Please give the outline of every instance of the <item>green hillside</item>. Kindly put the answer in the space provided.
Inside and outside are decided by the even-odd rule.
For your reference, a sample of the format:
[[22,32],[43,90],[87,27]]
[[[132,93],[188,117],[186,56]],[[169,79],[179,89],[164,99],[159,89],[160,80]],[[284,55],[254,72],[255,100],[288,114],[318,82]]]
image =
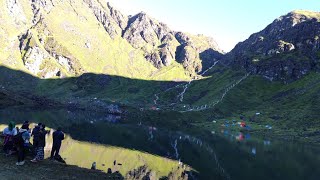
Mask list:
[[[1,82],[8,82],[2,84],[2,104],[38,106],[68,107],[85,108],[90,109],[100,107],[102,111],[107,105],[117,104],[126,112],[126,118],[131,122],[143,121],[160,124],[173,128],[184,122],[193,123],[206,123],[214,120],[235,118],[239,120],[241,115],[248,121],[257,126],[271,124],[275,126],[275,131],[286,132],[296,137],[304,137],[317,131],[320,114],[317,110],[319,99],[319,83],[320,77],[318,73],[312,73],[299,80],[289,84],[285,84],[281,82],[271,82],[258,76],[248,75],[243,71],[231,71],[220,66],[216,66],[207,73],[209,77],[189,83],[179,83],[135,80],[112,76],[89,74],[83,75],[77,78],[68,78],[61,80],[56,79],[48,80],[41,80],[21,72],[2,68],[1,73],[7,76],[1,76]],[[180,95],[185,84],[189,85],[184,94],[182,102]],[[154,103],[156,93],[158,97],[157,104]],[[152,108],[159,108],[161,111],[153,111]],[[67,105],[71,102],[74,106]],[[9,80],[17,82],[13,84]],[[254,115],[259,112],[259,116]]]
[[[49,127],[57,127],[63,125],[68,136],[64,143],[61,154],[71,166],[59,166],[51,162],[45,161],[44,168],[52,173],[57,173],[46,167],[52,166],[64,172],[73,170],[82,174],[90,172],[80,168],[89,168],[92,162],[96,160],[98,169],[105,171],[108,166],[120,172],[123,177],[129,179],[142,179],[146,177],[177,179],[185,170],[207,179],[211,177],[209,171],[219,177],[229,177],[221,165],[212,145],[218,142],[225,145],[217,149],[222,156],[227,157],[227,164],[234,173],[239,174],[238,169],[234,167],[233,156],[228,156],[228,146],[238,148],[232,143],[226,145],[221,137],[212,138],[216,133],[225,133],[230,121],[234,126],[227,130],[233,140],[241,133],[257,136],[252,140],[260,139],[267,140],[271,138],[306,142],[320,144],[320,108],[320,32],[319,13],[299,10],[280,17],[261,31],[252,35],[246,40],[240,43],[230,52],[225,54],[213,39],[205,36],[173,31],[166,25],[141,12],[133,16],[126,16],[103,0],[80,0],[72,1],[50,0],[1,1],[0,20],[0,108],[1,122],[5,124],[12,120],[20,123],[24,120],[45,122]],[[249,142],[240,153],[246,157],[255,154]],[[245,120],[249,129],[240,128],[237,124]],[[4,167],[4,176],[14,167],[9,165]],[[255,164],[246,158],[241,160],[241,164]],[[203,143],[200,137],[212,142],[210,146]],[[130,172],[140,172],[140,177],[132,177]],[[66,173],[65,178],[79,178],[75,175]],[[180,168],[180,160],[187,165],[184,170]],[[7,163],[12,159],[0,158],[0,162]],[[119,166],[112,165],[115,159],[123,164]],[[263,168],[267,162],[263,158],[259,163]],[[29,167],[18,172],[18,175],[29,171]],[[157,140],[153,141],[153,130],[157,132]],[[250,176],[251,172],[247,171],[242,176]],[[92,177],[100,176],[98,171]],[[215,165],[211,167],[213,160]]]
[[[209,49],[216,50],[219,57],[221,51],[213,39],[200,35],[196,36],[179,32],[179,36],[165,25],[149,17],[145,14],[139,14],[130,18],[125,16],[105,1],[98,0],[90,1],[85,0],[68,2],[55,0],[42,2],[41,0],[31,1],[23,0],[21,1],[1,1],[3,7],[7,7],[0,11],[1,29],[0,33],[1,39],[0,64],[7,67],[24,71],[40,78],[53,78],[76,77],[86,73],[93,73],[113,75],[129,78],[148,80],[175,81],[183,81],[188,80],[202,70],[202,61],[199,54]],[[205,68],[214,62],[214,55],[209,54],[203,68]],[[188,47],[188,52],[177,52],[180,46]],[[198,66],[193,66],[190,61],[197,62]],[[181,61],[175,60],[178,53]],[[191,51],[196,58],[189,57]],[[146,29],[141,29],[142,24]]]

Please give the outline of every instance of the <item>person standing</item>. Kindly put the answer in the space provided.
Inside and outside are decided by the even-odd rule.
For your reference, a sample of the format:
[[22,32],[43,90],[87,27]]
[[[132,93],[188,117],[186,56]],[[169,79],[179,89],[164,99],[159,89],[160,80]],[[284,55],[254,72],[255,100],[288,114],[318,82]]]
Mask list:
[[32,131],[31,137],[32,135],[33,137],[33,149],[36,154],[36,152],[37,148],[39,144],[39,141],[40,129],[42,125],[42,123],[38,123],[38,124]]
[[14,137],[15,141],[18,151],[18,163],[17,161],[16,165],[20,166],[24,165],[25,161],[24,162],[26,152],[29,145],[30,135],[28,131],[28,126],[22,126],[22,128],[20,129],[18,134]]
[[53,159],[57,157],[59,157],[59,152],[61,147],[62,141],[63,139],[64,141],[64,132],[63,134],[62,130],[60,126],[53,134],[53,143],[51,153],[51,159]]
[[45,126],[43,123],[40,127],[39,136],[38,146],[36,148],[36,154],[35,158],[30,161],[35,163],[37,163],[35,162],[42,161],[44,158],[44,148],[46,144],[46,137],[47,131],[45,130]]
[[96,170],[96,162],[93,162],[91,168],[91,170]]
[[23,125],[22,123],[22,127],[28,128],[27,129],[29,132],[29,125],[30,125],[29,121],[24,121]]

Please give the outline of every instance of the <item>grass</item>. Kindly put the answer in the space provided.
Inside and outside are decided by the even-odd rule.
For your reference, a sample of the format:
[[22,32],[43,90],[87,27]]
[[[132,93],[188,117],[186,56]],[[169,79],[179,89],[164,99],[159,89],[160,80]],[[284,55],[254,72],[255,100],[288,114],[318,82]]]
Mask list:
[[[71,8],[60,3],[60,8],[54,8],[52,12],[46,17],[46,21],[50,22],[48,27],[54,38],[59,44],[67,49],[80,63],[85,72],[102,73],[112,75],[116,75],[124,77],[133,78],[146,79],[169,80],[177,78],[178,79],[185,79],[189,78],[184,73],[184,68],[174,68],[166,75],[158,76],[152,76],[153,73],[158,71],[153,65],[145,60],[143,52],[140,50],[135,49],[125,40],[120,37],[116,37],[112,40],[99,22],[97,25],[95,17],[91,15],[91,11],[89,8],[78,3],[73,3],[77,10],[77,14],[73,12],[66,12]],[[87,49],[84,45],[88,42],[91,44],[91,48]],[[86,21],[80,21],[78,16],[84,17]],[[67,17],[63,14],[69,13]],[[175,64],[171,67],[177,67]],[[162,72],[166,72],[165,68]],[[86,37],[84,38],[78,38],[80,37]]]
[[[158,178],[167,176],[171,173],[182,174],[178,167],[179,165],[177,161],[158,156],[132,149],[128,149],[114,146],[92,143],[75,140],[68,134],[63,142],[60,153],[68,165],[61,165],[57,168],[67,168],[59,174],[55,169],[50,169],[59,166],[55,163],[50,162],[46,160],[38,166],[44,166],[45,171],[52,171],[58,174],[53,176],[53,177],[69,175],[70,174],[74,176],[73,167],[76,172],[83,170],[83,173],[91,171],[85,169],[90,169],[93,162],[97,162],[97,169],[103,172],[106,172],[108,168],[112,168],[112,172],[119,171],[125,178],[129,172],[142,166],[146,166],[148,171],[152,172]],[[52,136],[47,136],[46,140],[45,157],[48,158],[49,156],[52,144]],[[97,172],[96,174],[92,172],[83,177],[89,178],[89,177],[93,178],[100,174],[105,178],[108,175]],[[7,169],[17,169],[11,166],[15,166],[13,158],[10,159],[12,165]],[[28,162],[24,167],[31,168],[36,166]],[[39,173],[40,176],[44,177],[48,177],[48,174]],[[26,177],[33,176],[33,172],[31,173],[26,173]],[[0,125],[0,129],[4,129],[6,125]],[[0,160],[5,161],[5,158],[0,158]],[[65,174],[66,171],[73,171]],[[112,163],[116,160],[116,165]],[[189,166],[186,170],[190,170]],[[77,177],[80,177],[81,172]],[[20,127],[22,125],[16,125]],[[38,169],[34,170],[38,172]],[[123,165],[118,165],[120,163]],[[49,166],[53,165],[53,167]]]
[[[90,105],[90,102],[95,98],[106,103],[115,103],[121,105],[128,110],[128,119],[133,122],[138,120],[133,118],[141,115],[140,108],[145,108],[143,120],[152,123],[158,123],[165,126],[169,125],[175,127],[179,125],[191,122],[201,123],[218,119],[239,117],[241,115],[245,116],[248,120],[253,117],[256,112],[260,112],[259,123],[264,124],[268,124],[278,127],[279,131],[287,132],[287,130],[293,131],[297,131],[296,136],[305,136],[309,133],[315,132],[319,125],[319,119],[320,115],[317,108],[319,106],[320,78],[319,74],[315,72],[309,74],[297,81],[288,84],[284,84],[280,82],[270,82],[258,76],[250,76],[227,93],[222,101],[212,108],[199,112],[180,113],[167,111],[169,106],[173,102],[178,102],[177,95],[182,92],[183,88],[177,88],[167,92],[163,91],[168,87],[173,87],[178,83],[136,80],[110,76],[89,74],[77,78],[73,78],[45,80],[40,80],[22,73],[17,73],[11,70],[1,71],[8,76],[2,76],[1,81],[6,88],[8,93],[17,99],[23,99],[17,95],[28,92],[32,95],[53,99],[58,102],[66,103],[70,101],[75,101],[85,106]],[[207,73],[209,77],[192,82],[190,86],[187,90],[182,103],[178,103],[177,108],[183,109],[182,105],[201,106],[211,104],[221,98],[226,89],[243,77],[245,73],[241,71],[233,71],[217,66]],[[165,110],[160,112],[156,111],[148,111],[153,105],[154,96],[157,92],[160,98],[157,106]],[[167,117],[170,121],[163,121],[163,117]],[[12,84],[10,83],[14,78],[16,83]]]
[[[69,70],[64,66],[58,64],[54,57],[43,60],[41,71],[37,76],[42,77],[46,74],[57,68],[67,77],[74,76],[78,76],[85,72],[114,75],[130,78],[134,78],[146,80],[162,80],[166,81],[177,80],[187,80],[191,78],[186,74],[182,65],[175,63],[167,67],[160,70],[156,69],[150,62],[146,61],[143,51],[132,47],[127,41],[118,36],[111,40],[109,35],[105,30],[101,23],[98,22],[93,14],[91,9],[83,3],[74,1],[73,3],[61,2],[56,4],[49,14],[44,13],[40,22],[36,26],[31,28],[31,24],[23,24],[17,25],[13,18],[10,17],[7,11],[3,10],[0,11],[2,19],[2,26],[0,33],[3,37],[0,41],[3,46],[0,51],[0,63],[14,69],[19,69],[27,72],[21,59],[28,50],[19,51],[19,42],[16,37],[27,32],[28,28],[33,36],[27,38],[30,43],[28,48],[38,46],[44,54],[47,51],[62,56],[71,58],[73,69]],[[33,15],[29,3],[31,2],[23,1],[20,3],[22,7],[21,11],[25,13],[25,19],[31,19]],[[39,39],[45,40],[45,45],[40,43]],[[91,47],[87,48],[85,43],[89,43]],[[2,7],[7,7],[5,3]]]
[[309,18],[315,18],[320,19],[320,13],[318,12],[311,11],[301,10],[296,10],[292,12],[295,13],[304,15]]
[[[271,124],[275,129],[269,134],[278,135],[284,137],[288,136],[302,140],[307,138],[311,138],[313,142],[319,142],[317,136],[309,137],[307,135],[318,130],[319,126],[320,115],[318,111],[319,102],[320,88],[319,83],[320,77],[318,73],[312,73],[298,81],[288,84],[282,84],[278,82],[270,82],[265,80],[260,77],[251,76],[237,87],[230,91],[223,101],[213,109],[203,112],[206,115],[202,115],[203,119],[210,122],[215,119],[232,119],[234,118],[238,120],[240,115],[244,116],[246,121],[251,121],[258,134],[264,134],[263,130],[257,126]],[[209,100],[212,95],[208,94],[203,99]],[[261,115],[256,118],[255,113],[260,111]]]
[[[66,158],[67,163],[83,167],[89,168],[93,162],[97,162],[97,168],[101,170],[106,170],[109,166],[114,170],[119,170],[121,174],[126,174],[133,169],[137,169],[142,166],[147,165],[148,169],[155,172],[158,177],[167,176],[172,170],[177,168],[178,162],[157,156],[152,155],[134,150],[124,149],[125,148],[111,147],[88,143],[66,140],[68,141],[64,142],[65,147],[62,151],[62,156]],[[121,166],[113,165],[114,160],[123,165]],[[105,164],[105,166],[102,165]]]

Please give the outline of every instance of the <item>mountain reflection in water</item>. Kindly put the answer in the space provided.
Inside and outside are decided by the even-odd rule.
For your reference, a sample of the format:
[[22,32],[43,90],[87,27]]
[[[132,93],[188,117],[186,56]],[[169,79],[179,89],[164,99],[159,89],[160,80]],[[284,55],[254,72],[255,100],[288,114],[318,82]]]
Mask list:
[[[318,179],[320,172],[319,168],[320,162],[320,150],[319,146],[273,140],[274,139],[260,139],[246,133],[217,130],[200,134],[192,134],[176,131],[171,131],[155,126],[146,126],[142,124],[124,124],[120,118],[116,121],[108,121],[105,115],[101,114],[84,112],[69,112],[62,110],[35,111],[31,110],[8,109],[0,111],[1,124],[5,124],[12,120],[18,123],[27,120],[34,122],[43,122],[49,127],[56,128],[60,125],[69,137],[63,143],[61,154],[66,158],[67,163],[74,164],[83,167],[90,168],[93,162],[97,162],[97,168],[105,171],[110,167],[121,172],[125,177],[134,170],[146,168],[156,177],[180,175],[183,169],[189,172],[188,177],[198,179],[254,179],[267,180],[271,179],[312,180]],[[112,165],[115,160],[122,165]]]

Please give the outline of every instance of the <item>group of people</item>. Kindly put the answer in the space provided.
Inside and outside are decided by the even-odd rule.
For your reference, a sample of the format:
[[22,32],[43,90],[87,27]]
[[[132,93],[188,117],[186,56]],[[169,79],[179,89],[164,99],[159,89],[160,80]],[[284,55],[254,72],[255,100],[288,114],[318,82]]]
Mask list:
[[[50,133],[50,131],[46,130],[46,126],[42,123],[38,123],[32,130],[28,127],[30,126],[29,121],[25,121],[20,129],[16,126],[14,122],[10,122],[3,132],[4,139],[3,144],[3,149],[6,155],[11,155],[17,153],[18,155],[18,161],[15,165],[22,166],[25,162],[25,158],[26,154],[30,151],[34,153],[34,157],[30,162],[36,163],[44,159],[44,148],[46,144],[46,135]],[[55,160],[53,159],[60,158],[59,152],[62,142],[64,138],[64,134],[60,127],[52,134],[53,138],[53,142],[50,159]],[[31,138],[33,138],[33,144],[29,143]]]

